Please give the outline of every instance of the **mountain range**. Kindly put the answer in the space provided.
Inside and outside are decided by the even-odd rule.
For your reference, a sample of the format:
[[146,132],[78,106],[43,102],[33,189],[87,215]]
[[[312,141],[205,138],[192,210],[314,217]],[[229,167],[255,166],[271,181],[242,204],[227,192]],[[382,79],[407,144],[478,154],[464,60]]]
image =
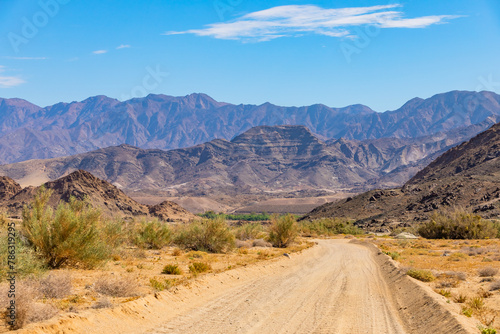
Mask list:
[[403,187],[383,190],[374,190],[334,203],[329,203],[318,207],[302,219],[315,219],[329,217],[343,217],[356,219],[358,225],[366,227],[386,227],[406,221],[419,221],[427,219],[430,214],[437,210],[446,210],[463,209],[477,213],[486,218],[498,218],[500,214],[500,122],[470,140],[447,151],[410,179]]
[[361,191],[378,187],[392,187],[401,185],[433,159],[454,145],[470,132],[449,131],[453,136],[439,134],[413,139],[388,138],[360,141],[343,139],[324,141],[318,138],[306,127],[294,125],[254,127],[230,140],[217,139],[193,147],[166,151],[157,149],[143,149],[124,144],[66,157],[38,160],[33,160],[0,166],[0,175],[9,176],[24,186],[35,185],[62,177],[76,170],[85,170],[128,192],[146,191],[160,193],[165,196],[235,196],[243,194],[279,194],[291,197],[308,196],[348,191]]
[[122,102],[105,96],[95,96],[80,102],[60,103],[46,107],[40,107],[21,99],[0,99],[0,163],[4,164],[34,159],[45,159],[73,155],[107,147],[125,144],[145,149],[175,149],[197,145],[216,139],[229,140],[253,127],[264,125],[304,125],[321,140],[337,139],[354,140],[374,140],[382,138],[414,139],[431,136],[448,136],[449,131],[468,133],[465,137],[451,137],[455,144],[467,139],[500,120],[500,96],[491,92],[476,92],[454,91],[424,99],[416,98],[409,101],[397,110],[378,113],[363,105],[354,105],[343,108],[331,108],[320,104],[304,107],[282,107],[267,103],[260,105],[236,105],[216,101],[205,94],[193,94],[183,97],[175,97],[163,95],[151,95]]

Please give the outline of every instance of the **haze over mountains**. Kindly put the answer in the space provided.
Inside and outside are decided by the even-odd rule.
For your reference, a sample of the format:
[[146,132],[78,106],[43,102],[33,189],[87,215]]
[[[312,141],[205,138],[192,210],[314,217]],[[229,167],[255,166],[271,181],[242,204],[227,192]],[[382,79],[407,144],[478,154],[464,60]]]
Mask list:
[[262,105],[235,105],[216,101],[204,94],[193,94],[183,97],[174,97],[162,95],[152,95],[123,102],[103,96],[92,97],[80,102],[60,103],[43,108],[20,99],[0,99],[0,163],[10,163],[33,159],[42,159],[72,155],[111,146],[126,144],[142,148],[169,149],[192,146],[218,138],[228,140],[255,126],[264,125],[304,125],[322,140],[337,138],[361,140],[393,137],[404,139],[447,134],[451,129],[459,132],[451,141],[458,142],[469,138],[500,120],[500,96],[491,92],[472,92],[455,91],[436,95],[428,99],[414,98],[397,110],[378,113],[363,105],[355,105],[342,108],[330,108],[321,104],[305,107],[281,107],[266,103]]

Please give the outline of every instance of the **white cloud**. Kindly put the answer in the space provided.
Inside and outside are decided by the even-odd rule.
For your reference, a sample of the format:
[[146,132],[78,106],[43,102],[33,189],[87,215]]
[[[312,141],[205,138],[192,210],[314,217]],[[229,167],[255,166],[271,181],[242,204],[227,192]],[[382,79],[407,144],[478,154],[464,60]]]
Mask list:
[[327,9],[312,5],[291,5],[274,7],[269,9],[247,14],[231,22],[210,24],[201,29],[195,29],[177,32],[165,32],[164,35],[190,34],[201,36],[207,36],[219,39],[252,41],[266,41],[281,37],[296,37],[308,33],[336,37],[352,37],[349,28],[362,25],[372,25],[381,28],[424,28],[434,24],[443,23],[458,16],[447,15],[433,16],[426,16],[414,18],[404,18],[404,12],[396,9],[402,5],[394,4],[366,7]]
[[131,46],[127,44],[122,44],[117,47],[115,48],[118,49],[130,48]]
[[[4,76],[0,74],[0,88],[9,88],[17,86],[22,84],[26,82],[22,79],[18,77],[8,76]],[[0,73],[6,72],[5,71],[5,67],[1,65],[0,66]]]
[[108,52],[107,50],[95,50],[97,51],[93,51],[93,54],[99,55],[100,54],[104,54]]

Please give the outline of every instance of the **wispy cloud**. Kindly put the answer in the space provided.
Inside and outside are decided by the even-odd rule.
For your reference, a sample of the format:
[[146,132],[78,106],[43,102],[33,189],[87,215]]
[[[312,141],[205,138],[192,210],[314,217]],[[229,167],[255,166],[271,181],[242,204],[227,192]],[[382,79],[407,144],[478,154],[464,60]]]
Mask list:
[[95,50],[97,51],[93,51],[93,54],[99,55],[100,54],[104,54],[108,52],[107,50]]
[[22,79],[18,77],[10,76],[3,76],[2,73],[5,72],[5,67],[1,65],[0,66],[0,88],[9,88],[17,86],[22,84],[26,82]]
[[119,45],[118,47],[115,48],[118,49],[131,48],[131,45],[125,44],[121,44],[123,45]]
[[451,19],[457,18],[459,16],[447,15],[427,16],[412,18],[405,18],[403,12],[397,9],[402,5],[396,4],[385,5],[366,7],[327,9],[312,5],[294,5],[280,6],[247,14],[230,22],[210,24],[201,29],[195,29],[184,31],[175,31],[165,32],[164,35],[190,34],[201,36],[207,36],[219,39],[251,41],[266,41],[282,37],[297,37],[306,33],[322,35],[333,37],[353,37],[349,29],[356,26],[365,25],[372,25],[381,28],[423,28],[436,24],[445,23]]
[[3,58],[17,60],[45,60],[49,58],[45,57],[13,57],[7,56]]

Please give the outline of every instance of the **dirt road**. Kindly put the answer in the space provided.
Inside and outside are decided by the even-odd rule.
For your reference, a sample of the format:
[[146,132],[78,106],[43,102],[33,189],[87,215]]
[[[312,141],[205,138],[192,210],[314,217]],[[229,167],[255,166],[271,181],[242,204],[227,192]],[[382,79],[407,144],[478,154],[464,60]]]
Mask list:
[[392,300],[391,294],[370,251],[365,247],[340,240],[321,241],[315,249],[314,254],[297,264],[264,277],[254,279],[225,291],[205,305],[189,311],[178,316],[149,333],[157,334],[162,333],[276,333],[393,333],[402,334],[407,333]]
[[461,334],[477,333],[477,323],[460,314],[460,308],[434,292],[430,287],[409,278],[385,255],[370,243],[349,242],[345,240],[318,240],[317,245],[289,258],[283,257],[219,273],[213,273],[202,276],[187,285],[132,301],[111,309],[101,310],[90,310],[77,314],[68,314],[44,323],[30,325],[18,333],[29,334],[83,333],[88,334],[144,334],[177,333],[181,334],[240,333],[293,333],[392,334],[448,333]]

